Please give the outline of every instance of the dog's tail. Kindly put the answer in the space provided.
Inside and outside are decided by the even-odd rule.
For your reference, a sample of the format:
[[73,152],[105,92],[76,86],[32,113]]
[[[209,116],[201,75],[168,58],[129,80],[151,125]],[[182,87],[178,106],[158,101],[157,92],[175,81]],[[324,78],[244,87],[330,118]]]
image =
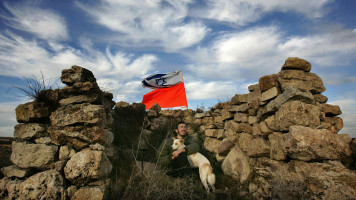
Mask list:
[[213,173],[209,173],[211,174],[208,174],[207,180],[210,186],[214,186],[216,179],[215,178],[215,174]]

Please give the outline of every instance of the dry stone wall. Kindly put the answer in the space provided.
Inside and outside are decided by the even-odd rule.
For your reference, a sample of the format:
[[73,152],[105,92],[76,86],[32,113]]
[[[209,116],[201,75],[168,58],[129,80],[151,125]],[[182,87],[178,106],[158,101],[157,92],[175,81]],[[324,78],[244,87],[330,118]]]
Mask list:
[[195,114],[196,122],[200,125],[200,129],[206,136],[204,143],[205,149],[216,155],[216,159],[220,162],[224,174],[232,177],[242,185],[241,196],[247,195],[256,199],[261,199],[274,197],[280,199],[298,199],[302,198],[321,199],[354,199],[356,195],[356,175],[355,171],[347,169],[340,161],[351,156],[351,145],[352,139],[346,134],[337,134],[343,126],[342,118],[338,117],[342,112],[338,106],[327,104],[327,97],[321,94],[325,89],[321,78],[315,74],[310,72],[311,64],[303,59],[295,58],[288,58],[278,74],[274,74],[261,77],[258,84],[249,86],[249,94],[237,94],[228,102],[218,104],[209,112]]
[[35,101],[19,105],[16,109],[17,120],[20,124],[16,125],[14,135],[16,140],[12,145],[11,162],[15,164],[1,169],[6,177],[0,180],[0,199],[83,199],[95,196],[95,199],[106,199],[108,192],[108,188],[110,181],[109,176],[113,167],[108,157],[114,137],[111,129],[113,121],[113,113],[112,109],[114,105],[112,94],[101,91],[96,82],[94,75],[90,71],[78,66],[73,67],[62,71],[61,79],[67,86],[61,89],[42,91],[43,102]]
[[[218,166],[224,175],[234,180],[238,186],[238,196],[255,199],[356,199],[356,175],[355,171],[356,141],[345,134],[339,134],[344,122],[339,116],[342,112],[338,106],[327,104],[328,98],[322,94],[325,88],[320,77],[311,72],[311,64],[307,61],[297,58],[288,58],[279,73],[261,77],[258,84],[250,85],[248,94],[236,94],[230,101],[218,104],[208,111],[198,110],[163,110],[156,104],[146,112],[144,105],[139,103],[113,102],[111,93],[101,91],[93,74],[86,69],[76,66],[62,71],[61,81],[68,86],[57,90],[48,90],[41,93],[46,101],[35,101],[20,105],[16,109],[17,120],[20,124],[16,125],[14,133],[16,140],[12,145],[11,159],[14,165],[1,169],[6,177],[0,180],[0,199],[108,199],[110,181],[109,177],[113,167],[128,166],[119,162],[113,166],[111,161],[129,161],[144,161],[137,167],[151,166],[155,169],[155,156],[162,141],[174,131],[176,123],[182,121],[188,124],[188,134],[192,134],[201,145],[203,153],[210,159],[214,166]],[[125,177],[115,177],[119,179],[129,179]]]

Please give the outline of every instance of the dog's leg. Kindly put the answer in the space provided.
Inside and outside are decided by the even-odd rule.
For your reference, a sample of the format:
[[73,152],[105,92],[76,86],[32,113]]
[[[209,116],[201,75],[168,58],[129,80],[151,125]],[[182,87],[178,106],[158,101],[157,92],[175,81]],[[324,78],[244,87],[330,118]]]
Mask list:
[[207,180],[212,189],[212,190],[215,194],[215,186],[214,188],[215,180],[215,174],[213,173],[209,174],[208,175]]
[[205,188],[208,194],[209,192],[209,188],[207,182],[208,169],[207,169],[205,165],[201,166],[199,169],[200,177],[201,181]]

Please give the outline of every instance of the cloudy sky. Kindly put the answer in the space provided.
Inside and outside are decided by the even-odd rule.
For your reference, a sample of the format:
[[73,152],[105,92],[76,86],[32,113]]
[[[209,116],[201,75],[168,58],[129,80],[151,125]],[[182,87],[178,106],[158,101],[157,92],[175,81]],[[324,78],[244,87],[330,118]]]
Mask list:
[[352,137],[356,137],[356,95],[356,25],[356,0],[273,0],[269,1],[259,0],[112,0],[93,1],[77,0],[72,1],[54,0],[21,1],[17,0],[1,0],[0,8],[0,136],[13,136],[13,127],[16,123],[15,111],[16,105],[30,101],[15,89],[8,90],[12,85],[24,86],[24,78],[41,77],[41,72],[48,81],[62,86],[59,80],[62,70],[77,64],[92,71],[96,77],[101,88],[114,94],[114,101],[141,102],[144,94],[151,90],[140,86],[142,78],[154,73],[164,73],[182,69],[187,95],[189,108],[194,109],[201,107],[209,108],[219,102],[230,100],[234,94],[248,94],[248,85],[257,83],[260,76],[278,73],[285,60],[289,57],[298,57],[308,60],[312,65],[312,72],[318,74],[324,82],[326,90],[323,94],[329,98],[328,103],[340,106],[343,112],[344,127],[340,133],[349,133]]

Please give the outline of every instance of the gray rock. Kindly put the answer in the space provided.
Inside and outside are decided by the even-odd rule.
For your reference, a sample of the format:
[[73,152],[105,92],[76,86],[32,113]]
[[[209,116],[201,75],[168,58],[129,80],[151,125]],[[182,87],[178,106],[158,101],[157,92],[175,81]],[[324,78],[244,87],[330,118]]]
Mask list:
[[239,148],[235,146],[229,153],[226,157],[221,166],[224,173],[226,175],[230,176],[241,183],[245,183],[251,176],[252,171],[251,167],[249,163],[249,157]]
[[335,160],[339,159],[343,157],[347,157],[351,155],[351,151],[350,146],[343,141],[338,135],[334,134],[327,130],[323,129],[314,129],[306,127],[294,125],[289,128],[289,132],[283,136],[285,141],[285,145],[287,154],[291,158],[305,161],[314,160],[323,160],[327,159],[331,160]]
[[15,125],[14,129],[14,137],[17,139],[29,140],[29,139],[42,137],[48,135],[47,131],[48,125],[39,123],[27,123],[25,124],[19,124]]
[[55,170],[49,170],[34,175],[28,178],[28,179],[21,183],[20,188],[20,192],[19,199],[56,199],[60,200],[65,198],[65,195],[64,180],[61,174]]
[[74,184],[78,186],[82,186],[89,182],[107,178],[110,173],[112,169],[112,166],[110,162],[103,151],[94,151],[89,149],[85,149],[72,156],[65,166],[64,171],[66,179],[70,180]]
[[56,146],[51,146],[43,144],[29,144],[25,142],[13,142],[12,144],[12,148],[11,161],[16,165],[22,168],[32,168],[30,167],[44,169],[49,168],[53,166],[56,159],[56,155],[58,151],[58,147]]

